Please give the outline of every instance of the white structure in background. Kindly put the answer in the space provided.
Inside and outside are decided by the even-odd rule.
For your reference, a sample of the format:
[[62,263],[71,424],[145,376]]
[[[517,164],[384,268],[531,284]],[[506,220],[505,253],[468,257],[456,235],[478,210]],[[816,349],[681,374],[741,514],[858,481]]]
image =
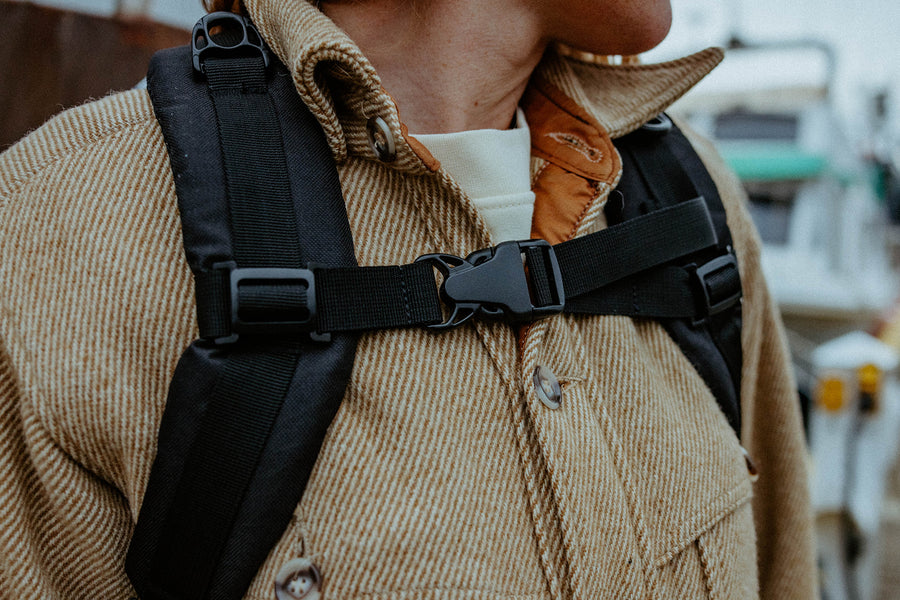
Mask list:
[[673,109],[689,115],[692,124],[717,142],[723,154],[741,178],[751,197],[751,211],[764,240],[763,266],[774,295],[784,314],[866,321],[885,309],[898,296],[898,277],[890,267],[887,216],[874,193],[870,168],[858,155],[832,104],[835,58],[830,47],[817,42],[795,42],[732,50],[728,60]]
[[[842,122],[854,125],[850,141],[855,145],[867,142],[876,133],[868,128],[867,114],[870,110],[869,99],[878,91],[887,91],[890,98],[888,129],[892,138],[900,137],[900,38],[897,34],[897,25],[900,21],[900,3],[895,0],[863,0],[856,2],[841,0],[753,0],[671,0],[673,9],[673,25],[669,37],[656,49],[646,55],[649,61],[667,60],[710,46],[725,46],[732,35],[737,35],[749,42],[766,43],[802,38],[819,40],[834,48],[836,60],[833,95],[835,110]],[[775,64],[757,74],[745,73],[748,77],[778,77],[782,74],[794,75],[798,71],[785,64]]]
[[886,475],[897,454],[897,432],[900,427],[900,384],[897,377],[899,359],[896,350],[865,334],[857,331],[822,345],[812,353],[812,363],[816,380],[815,401],[810,414],[810,446],[813,463],[812,496],[817,519],[818,548],[821,572],[823,598],[830,600],[870,600],[875,592],[877,582],[879,517],[885,490]]

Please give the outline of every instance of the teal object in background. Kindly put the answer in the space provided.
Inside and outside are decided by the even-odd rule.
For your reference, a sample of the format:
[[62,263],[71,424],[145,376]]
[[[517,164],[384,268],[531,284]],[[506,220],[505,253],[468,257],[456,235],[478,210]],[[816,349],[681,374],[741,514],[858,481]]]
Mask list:
[[727,163],[743,181],[769,181],[810,179],[821,175],[826,171],[827,161],[824,155],[805,151],[791,144],[754,143],[748,144],[728,144],[722,143],[721,151]]

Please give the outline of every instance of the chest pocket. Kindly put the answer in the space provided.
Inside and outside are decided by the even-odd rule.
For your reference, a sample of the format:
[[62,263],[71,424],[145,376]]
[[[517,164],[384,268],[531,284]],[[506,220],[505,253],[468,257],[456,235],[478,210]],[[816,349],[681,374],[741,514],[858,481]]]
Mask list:
[[538,360],[564,380],[561,409],[550,411],[536,407],[534,420],[551,478],[564,570],[573,598],[688,599],[755,598],[757,585],[754,528],[751,509],[752,484],[740,443],[705,382],[659,323],[619,317],[553,323],[546,336]]
[[649,321],[632,323],[635,349],[643,357],[629,394],[604,404],[611,436],[621,445],[615,455],[622,456],[619,471],[634,503],[633,514],[643,556],[648,598],[702,599],[757,598],[756,548],[751,506],[752,485],[741,445],[705,383],[660,325]]

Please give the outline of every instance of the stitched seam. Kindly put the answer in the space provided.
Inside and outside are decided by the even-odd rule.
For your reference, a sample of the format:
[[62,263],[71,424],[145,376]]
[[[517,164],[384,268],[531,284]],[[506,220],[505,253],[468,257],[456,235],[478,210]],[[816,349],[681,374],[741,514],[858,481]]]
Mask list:
[[684,535],[686,541],[671,548],[664,554],[653,559],[653,565],[657,568],[665,566],[680,552],[709,530],[716,524],[750,499],[752,493],[740,494],[741,487],[749,487],[749,481],[741,481],[736,485],[719,494],[711,501],[695,512],[695,514],[702,514],[710,507],[714,506],[723,499],[735,494],[739,494],[737,498],[725,504],[709,518],[698,527],[687,531]]
[[401,272],[401,276],[400,280],[401,286],[401,291],[403,299],[407,323],[411,323],[412,319],[410,301],[403,266],[400,267]]
[[[591,208],[600,196],[599,186],[595,182],[593,182],[595,194],[593,198],[585,204],[582,210],[576,219],[568,234],[567,239],[571,239],[574,238],[586,216]],[[589,185],[592,182],[588,181]]]
[[[544,172],[551,163],[546,159],[544,157],[544,163],[535,174],[533,178],[531,184],[533,188],[536,182],[540,179]],[[531,147],[533,152],[538,150],[533,144]]]
[[585,179],[593,181],[597,181],[597,175],[590,174],[582,168],[567,160],[559,155],[550,153],[534,146],[532,148],[535,155],[540,157],[559,166],[568,172],[575,174]]
[[[587,161],[597,164],[601,164],[605,155],[601,149],[593,147],[588,141],[573,133],[557,132],[550,132],[543,135],[552,139],[561,145],[570,148],[585,157]],[[596,152],[596,156],[591,156],[591,151]]]

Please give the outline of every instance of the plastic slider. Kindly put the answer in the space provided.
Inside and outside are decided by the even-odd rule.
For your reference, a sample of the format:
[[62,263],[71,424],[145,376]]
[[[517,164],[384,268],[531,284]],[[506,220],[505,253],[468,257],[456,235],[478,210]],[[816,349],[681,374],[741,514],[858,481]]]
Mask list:
[[216,344],[234,343],[240,335],[273,334],[283,334],[301,332],[315,333],[317,322],[315,280],[313,271],[305,269],[273,268],[231,268],[228,273],[231,335],[215,339]]
[[465,258],[444,254],[430,254],[419,257],[415,262],[428,261],[445,276],[440,289],[441,298],[452,310],[446,322],[427,326],[433,329],[445,329],[458,326],[476,316],[491,319],[503,319],[516,322],[533,320],[562,312],[565,302],[562,274],[553,248],[544,240],[507,241],[494,247],[477,251]]
[[709,316],[721,313],[739,302],[742,296],[742,290],[736,257],[730,252],[695,268],[694,277],[699,294],[701,320]]
[[209,57],[235,57],[260,55],[263,59],[265,67],[269,67],[269,53],[258,31],[248,18],[229,12],[214,12],[204,16],[194,26],[191,39],[193,67],[196,72],[205,73],[204,60]]

